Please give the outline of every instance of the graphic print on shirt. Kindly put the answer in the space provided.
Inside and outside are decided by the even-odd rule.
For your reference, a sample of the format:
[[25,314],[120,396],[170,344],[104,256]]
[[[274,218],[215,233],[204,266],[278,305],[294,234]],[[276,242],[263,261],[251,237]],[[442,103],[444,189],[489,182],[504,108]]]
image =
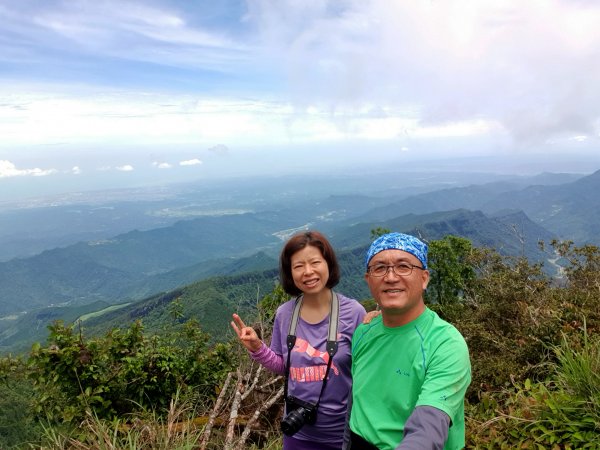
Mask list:
[[[291,352],[303,353],[312,358],[319,358],[324,364],[315,365],[303,367],[290,367],[290,378],[295,381],[302,382],[321,382],[325,376],[327,369],[327,364],[329,361],[329,354],[325,351],[321,351],[311,346],[309,342],[297,336],[295,345]],[[339,370],[332,360],[331,369],[335,375],[339,375]]]

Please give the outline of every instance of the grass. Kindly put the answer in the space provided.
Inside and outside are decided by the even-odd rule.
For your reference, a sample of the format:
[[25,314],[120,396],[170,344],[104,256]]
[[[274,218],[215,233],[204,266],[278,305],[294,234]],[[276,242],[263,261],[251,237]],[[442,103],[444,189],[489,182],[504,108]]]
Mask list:
[[124,303],[120,304],[112,305],[101,310],[85,314],[79,317],[75,322],[79,321],[83,322],[89,319],[100,316],[109,312],[120,309],[127,306],[131,304],[131,302],[127,302],[129,303]]

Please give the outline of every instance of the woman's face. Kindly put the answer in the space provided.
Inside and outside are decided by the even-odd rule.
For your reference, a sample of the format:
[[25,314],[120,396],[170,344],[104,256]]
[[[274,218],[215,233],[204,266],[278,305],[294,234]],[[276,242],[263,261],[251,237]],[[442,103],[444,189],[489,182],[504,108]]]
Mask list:
[[297,288],[305,294],[315,294],[325,289],[329,278],[329,270],[328,265],[320,250],[316,247],[308,245],[307,246],[293,254],[291,258],[291,270],[294,283]]

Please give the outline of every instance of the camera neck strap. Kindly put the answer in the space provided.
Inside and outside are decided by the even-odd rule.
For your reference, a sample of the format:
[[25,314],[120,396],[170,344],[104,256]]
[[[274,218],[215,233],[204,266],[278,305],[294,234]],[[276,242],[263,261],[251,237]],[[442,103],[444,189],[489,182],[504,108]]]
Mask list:
[[[326,350],[329,357],[325,374],[322,381],[322,385],[316,405],[317,408],[326,385],[333,358],[338,349],[337,334],[339,315],[339,299],[332,289],[331,293],[332,295],[330,306],[328,336],[326,346]],[[296,329],[302,304],[303,297],[301,294],[296,300],[293,311],[286,343],[288,351],[284,385],[284,397],[287,401],[288,395],[288,382],[290,371],[290,364],[291,354],[296,342]]]

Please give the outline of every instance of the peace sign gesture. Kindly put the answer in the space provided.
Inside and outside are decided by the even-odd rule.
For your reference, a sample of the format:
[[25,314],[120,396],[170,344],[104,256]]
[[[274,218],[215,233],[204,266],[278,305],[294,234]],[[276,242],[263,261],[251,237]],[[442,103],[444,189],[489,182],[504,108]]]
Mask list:
[[231,321],[231,325],[238,337],[243,346],[248,350],[252,352],[256,352],[260,349],[262,345],[262,341],[258,337],[257,333],[252,327],[246,326],[242,319],[238,315],[234,313],[232,316],[234,321]]

